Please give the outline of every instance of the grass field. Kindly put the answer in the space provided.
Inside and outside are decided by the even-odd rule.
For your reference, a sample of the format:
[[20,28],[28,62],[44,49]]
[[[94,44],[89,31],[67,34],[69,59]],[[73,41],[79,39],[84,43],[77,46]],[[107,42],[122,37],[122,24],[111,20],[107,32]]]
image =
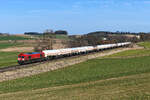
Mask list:
[[0,41],[9,40],[28,40],[31,39],[27,37],[17,36],[13,35],[7,36],[0,35]]
[[17,63],[17,55],[20,53],[16,52],[0,52],[0,68],[12,65],[16,65]]
[[[14,80],[3,82],[0,83],[0,98],[7,100],[18,100],[22,99],[35,100],[44,100],[48,98],[51,100],[150,100],[150,55],[150,50],[146,49],[140,50],[132,50],[126,51],[108,56],[100,59],[100,58],[89,60],[85,62],[71,66],[67,68],[32,76]],[[6,55],[15,56],[16,53],[6,54]],[[10,59],[12,57],[6,57],[6,59]],[[149,47],[146,46],[150,44],[144,44],[147,48]],[[2,56],[5,56],[5,54],[2,53]],[[4,59],[2,57],[0,59]]]
[[56,39],[61,39],[68,40],[69,39],[67,35],[55,35]]
[[[96,59],[90,60],[86,62],[78,64],[68,68],[51,72],[49,72],[42,74],[30,77],[28,77],[11,81],[4,82],[0,83],[0,93],[18,92],[21,91],[27,91],[45,88],[60,86],[77,84],[102,80],[113,78],[116,78],[126,76],[145,74],[150,73],[150,57],[138,57],[138,58],[118,59]],[[143,83],[139,83],[141,82],[139,79],[139,82],[137,81],[136,80],[130,83],[130,82],[124,80],[120,80],[121,82],[122,83],[117,83],[118,85],[121,84],[126,86],[126,85],[130,84],[135,86],[139,84],[145,84]],[[105,82],[107,83],[100,84],[100,86],[106,85],[106,87],[108,83],[108,86],[115,85],[116,83],[117,81],[113,81],[109,83]],[[145,93],[144,90],[140,90],[140,87],[138,91],[143,91],[143,95]],[[120,91],[118,95],[122,95]],[[85,89],[91,87],[84,87]],[[113,87],[113,89],[117,88],[119,87]],[[126,97],[130,97],[131,93],[129,96]],[[150,82],[150,80],[147,81]]]
[[114,78],[106,80],[102,80],[89,83],[84,83],[72,85],[68,85],[57,87],[48,87],[48,88],[25,91],[16,92],[3,94],[1,95],[0,96],[3,100],[18,100],[22,99],[29,100],[48,100],[46,99],[53,100],[149,100],[150,98],[150,84],[149,86],[150,80],[150,73],[144,73],[146,74],[135,75],[124,77]]
[[11,47],[21,46],[23,44],[21,43],[0,43],[0,49],[3,49]]
[[150,56],[150,50],[146,49],[140,49],[138,50],[130,50],[122,52],[108,56],[104,57],[106,58],[115,57],[113,58],[118,57],[124,57],[122,58],[131,57],[135,57],[146,56]]
[[[15,65],[17,64],[17,54],[18,56],[19,52],[4,52],[0,51],[0,68],[8,66]],[[23,45],[20,43],[0,43],[0,49],[6,49],[4,48],[15,47]]]
[[[68,40],[69,39],[68,35],[57,35],[51,34],[53,35],[49,34],[48,37],[56,38],[57,39]],[[41,37],[39,38],[43,37],[43,35],[40,35],[36,37]]]
[[130,50],[122,52],[108,56],[104,57],[107,58],[108,58],[112,57],[110,58],[115,57],[124,57],[122,58],[131,57],[135,57],[146,56],[150,56],[150,42],[142,42],[138,43],[138,45],[144,47],[144,49],[132,50]]
[[[0,68],[8,66],[15,65],[17,64],[17,57],[19,53],[20,52],[4,52],[0,51]],[[21,43],[0,43],[0,50],[3,49],[7,48],[16,47],[25,46],[25,44]]]
[[150,49],[150,42],[141,42],[137,44],[140,46],[142,46],[147,49]]
[[[19,52],[1,52],[0,50],[0,68],[8,66],[15,65],[17,64],[17,54],[18,56]],[[19,46],[22,44],[20,43],[0,43],[0,49],[5,49],[6,48]]]

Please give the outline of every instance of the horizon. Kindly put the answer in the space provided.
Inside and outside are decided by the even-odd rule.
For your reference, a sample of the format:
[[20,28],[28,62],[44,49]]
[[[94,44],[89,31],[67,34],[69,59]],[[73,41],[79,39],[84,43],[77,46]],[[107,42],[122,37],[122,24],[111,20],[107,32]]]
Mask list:
[[101,31],[109,31],[114,32],[118,31],[129,32],[150,32],[149,26],[150,27],[149,19],[150,15],[149,11],[150,7],[150,0],[125,0],[121,1],[115,0],[64,0],[58,0],[52,1],[46,0],[40,1],[42,0],[12,0],[14,1],[7,0],[3,1],[1,1],[0,12],[1,14],[0,19],[1,23],[0,28],[0,32],[4,33],[17,34],[27,32],[42,32],[46,30],[46,29],[59,30],[66,30],[71,35],[76,35],[85,34],[90,32]]
[[[127,33],[127,34],[131,34],[132,36],[133,34],[141,34],[141,33],[144,33],[144,34],[150,34],[150,32],[123,32],[123,31],[121,32],[121,31],[93,31],[93,32],[83,33],[83,34],[71,34],[68,32],[68,35],[86,35],[86,34],[95,33],[95,32],[104,32],[105,33],[105,32],[110,32],[110,35],[112,32],[113,34],[126,34]],[[2,34],[9,34],[9,35],[25,35],[25,33],[30,33],[30,32],[25,32],[25,33],[14,33],[14,34],[11,34],[11,33],[2,33],[1,31],[0,33],[2,33]],[[44,34],[44,32],[35,32],[35,33]],[[66,31],[65,29],[64,31]],[[57,31],[57,30],[56,30]],[[55,31],[54,31],[55,32]],[[32,32],[31,32],[32,33]],[[34,33],[34,32],[33,32]]]

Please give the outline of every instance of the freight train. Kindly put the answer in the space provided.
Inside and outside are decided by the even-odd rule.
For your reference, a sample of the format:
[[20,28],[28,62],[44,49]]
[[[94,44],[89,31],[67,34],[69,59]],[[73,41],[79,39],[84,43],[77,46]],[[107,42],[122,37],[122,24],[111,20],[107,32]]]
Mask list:
[[38,62],[52,59],[62,57],[74,56],[76,55],[85,54],[93,52],[97,52],[103,50],[116,48],[121,47],[128,46],[132,43],[130,42],[124,42],[124,43],[108,44],[103,45],[91,46],[78,47],[74,48],[59,49],[55,50],[44,50],[40,52],[24,53],[19,54],[18,57],[18,62],[20,65],[27,64],[35,62]]

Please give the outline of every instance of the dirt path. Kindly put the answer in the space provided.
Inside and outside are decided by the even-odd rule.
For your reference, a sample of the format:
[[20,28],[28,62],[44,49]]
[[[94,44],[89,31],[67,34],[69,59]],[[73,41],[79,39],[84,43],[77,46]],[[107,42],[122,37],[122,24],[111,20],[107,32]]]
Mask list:
[[0,51],[5,52],[20,52],[33,51],[35,49],[32,47],[10,47],[12,48],[1,49]]
[[88,60],[90,59],[94,59],[94,58],[106,56],[111,55],[116,53],[121,52],[128,50],[134,49],[136,48],[122,48],[118,49],[110,50],[106,51],[93,54],[85,55],[80,57],[76,57],[71,59],[70,58],[66,58],[59,60],[48,62],[44,64],[40,64],[29,68],[18,69],[14,71],[10,71],[2,73],[0,73],[0,82],[4,81],[11,80],[15,79],[29,76],[38,74],[50,71],[56,70],[62,68],[69,67],[71,65],[77,64]]
[[[40,100],[45,98],[45,97],[53,100],[71,100],[75,97],[76,99],[73,100],[95,100],[95,99],[90,99],[89,97],[96,98],[104,97],[103,98],[102,100],[109,100],[116,97],[117,98],[121,97],[119,96],[128,97],[130,93],[131,94],[135,94],[135,92],[141,93],[140,92],[144,93],[145,91],[148,95],[150,91],[149,91],[148,87],[150,87],[150,85],[148,85],[150,81],[149,76],[150,78],[150,73],[142,73],[144,74],[140,74],[134,75],[126,76],[115,78],[106,79],[97,81],[84,83],[69,85],[53,87],[48,88],[38,89],[30,91],[21,91],[12,93],[0,94],[0,98],[4,98],[7,100],[19,100],[22,98],[29,100],[35,99],[36,100]],[[128,80],[130,82],[126,83],[124,83]],[[133,84],[133,82],[136,82],[136,84]],[[128,85],[129,83],[131,84],[132,82],[132,85]],[[104,83],[105,83],[105,85],[101,85]],[[121,100],[122,99],[118,99],[116,100]],[[111,84],[111,85],[108,84],[112,83]],[[96,99],[96,100],[98,100],[100,99]],[[150,99],[145,99],[148,100]],[[115,84],[114,82],[115,80]],[[117,99],[113,99],[115,100]],[[147,82],[144,82],[145,81]],[[66,94],[68,95],[65,95]],[[87,97],[89,98],[86,98]]]

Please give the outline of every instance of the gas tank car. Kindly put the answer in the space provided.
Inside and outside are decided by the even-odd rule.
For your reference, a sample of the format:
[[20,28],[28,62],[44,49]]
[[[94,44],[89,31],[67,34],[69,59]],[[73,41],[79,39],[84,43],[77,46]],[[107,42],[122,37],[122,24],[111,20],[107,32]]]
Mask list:
[[24,53],[19,54],[18,57],[18,63],[21,65],[30,63],[35,62],[39,62],[45,60],[50,60],[56,58],[64,57],[68,57],[76,55],[86,54],[89,53],[96,52],[104,50],[116,48],[128,46],[132,43],[130,42],[125,42],[121,43],[107,44],[104,45],[90,46],[79,47],[71,48],[62,49],[50,50],[44,50],[41,52]]

